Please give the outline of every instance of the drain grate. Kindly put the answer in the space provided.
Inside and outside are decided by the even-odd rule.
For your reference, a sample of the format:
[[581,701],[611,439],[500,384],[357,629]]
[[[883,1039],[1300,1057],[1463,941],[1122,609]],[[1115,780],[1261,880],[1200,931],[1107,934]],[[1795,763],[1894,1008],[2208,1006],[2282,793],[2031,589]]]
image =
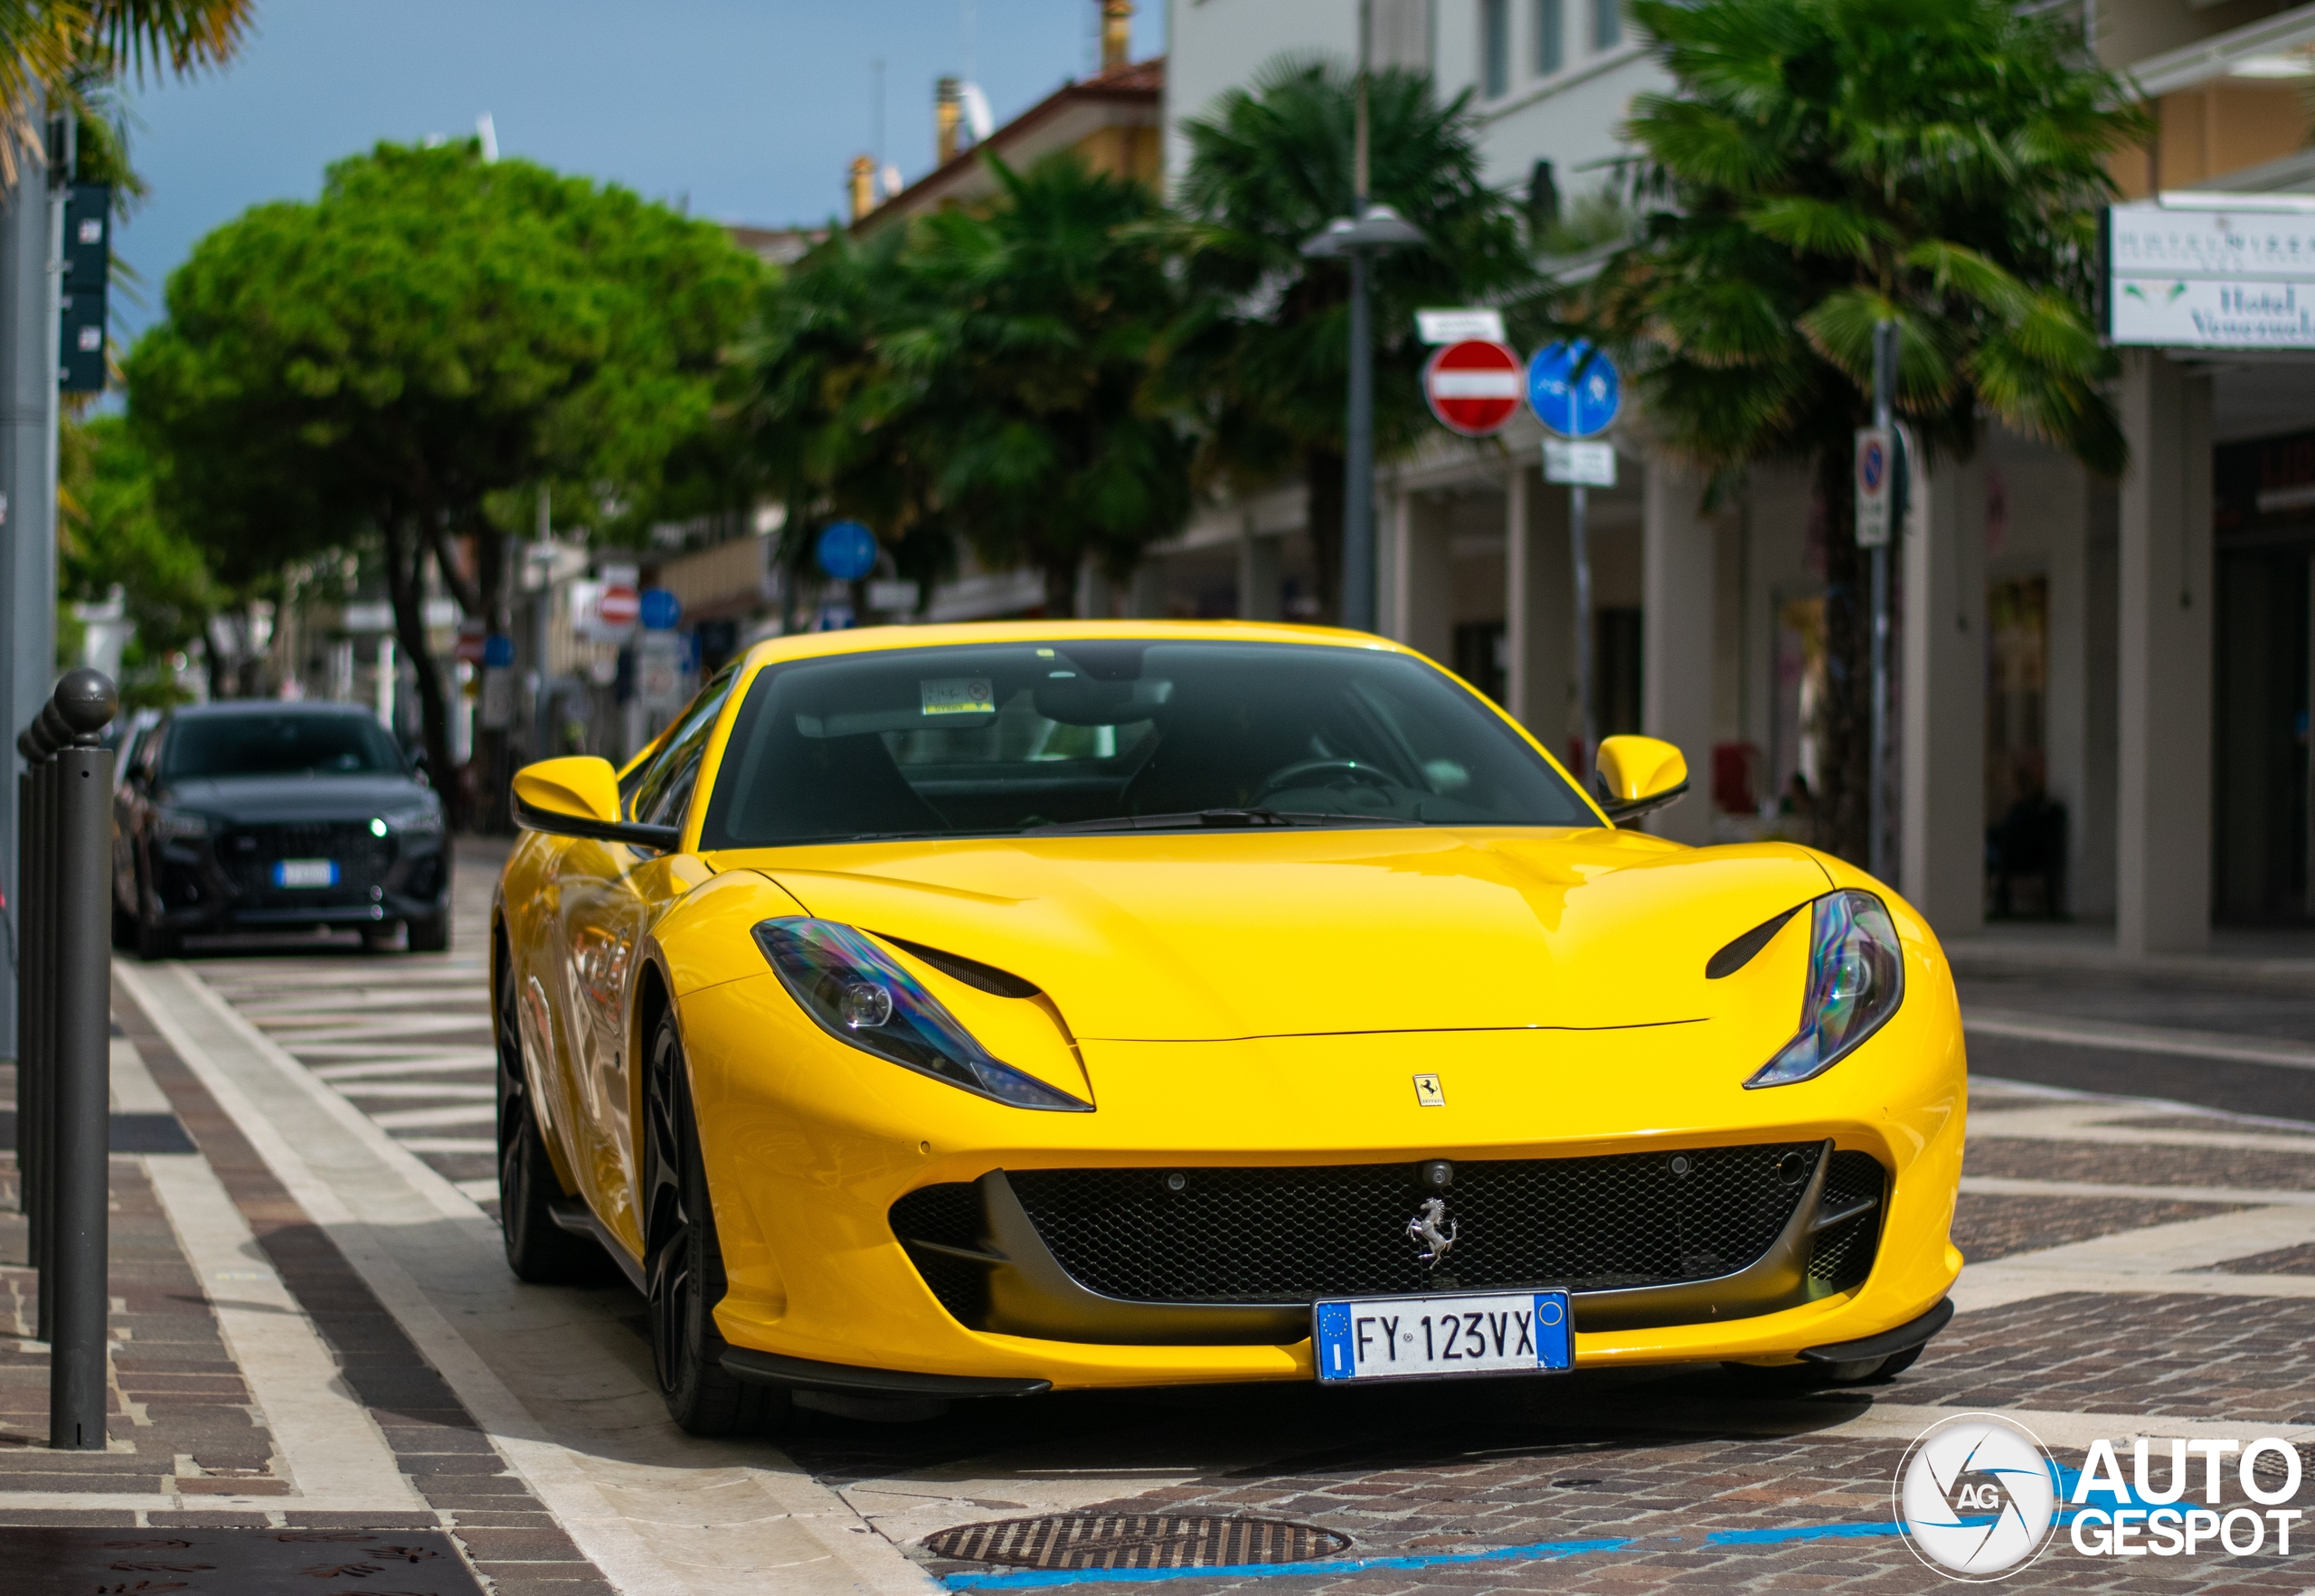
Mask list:
[[1330,1556],[1351,1544],[1347,1535],[1306,1525],[1253,1517],[1094,1514],[1016,1519],[956,1526],[927,1537],[924,1545],[940,1557],[1046,1569],[1159,1569],[1288,1563]]

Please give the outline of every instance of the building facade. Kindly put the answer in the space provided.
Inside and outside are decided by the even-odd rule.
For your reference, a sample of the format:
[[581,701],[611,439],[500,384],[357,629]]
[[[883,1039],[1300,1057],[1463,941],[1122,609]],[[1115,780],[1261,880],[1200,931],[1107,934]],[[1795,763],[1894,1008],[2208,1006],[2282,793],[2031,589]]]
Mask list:
[[[2101,480],[2050,449],[1993,428],[1978,455],[1921,477],[1898,563],[1892,777],[1896,883],[1947,936],[1980,930],[1990,911],[2110,922],[2128,955],[2205,947],[2214,923],[2303,923],[2310,919],[2310,592],[2315,539],[2315,368],[2309,356],[2125,349],[2118,393],[2132,460],[2121,481]],[[1619,486],[1591,494],[1592,708],[1600,734],[1643,731],[1682,746],[1700,795],[1652,818],[1660,832],[1691,842],[1806,835],[1822,665],[1823,530],[1799,475],[1755,470],[1742,492],[1706,510],[1700,483],[1649,446],[1646,416],[1629,412],[1617,427]],[[1377,498],[1384,629],[1458,670],[1558,749],[1576,735],[1568,490],[1541,480],[1539,431],[1522,420],[1496,439],[1470,445],[1447,436],[1381,470]],[[1443,98],[1469,92],[1489,181],[1524,193],[1544,161],[1560,194],[1577,203],[1630,152],[1617,139],[1630,98],[1669,81],[1611,0],[1372,0],[1375,59],[1428,66]],[[2129,195],[2187,186],[2279,194],[2315,191],[2307,90],[2315,84],[2315,5],[2098,0],[2088,24],[2099,56],[2143,87],[2162,131],[2115,173]],[[1152,562],[1131,601],[1137,609],[1191,615],[1291,616],[1309,590],[1299,489],[1211,505]],[[1358,7],[1346,0],[1172,0],[1167,114],[1169,171],[1180,171],[1183,122],[1286,50],[1355,55]],[[1996,883],[1987,870],[1989,831],[2042,840],[2042,868]]]

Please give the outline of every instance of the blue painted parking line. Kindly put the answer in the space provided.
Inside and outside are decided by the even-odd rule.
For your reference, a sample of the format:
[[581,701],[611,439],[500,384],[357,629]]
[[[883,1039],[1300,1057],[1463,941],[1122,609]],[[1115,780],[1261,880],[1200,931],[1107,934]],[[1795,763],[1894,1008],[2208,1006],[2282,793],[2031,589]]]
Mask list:
[[1473,1553],[1372,1558],[1322,1559],[1284,1563],[1143,1569],[1090,1569],[1025,1572],[1000,1574],[960,1573],[944,1576],[943,1587],[955,1591],[1002,1591],[1106,1582],[1150,1582],[1186,1579],[1238,1579],[1339,1574],[1369,1571],[1406,1571],[1465,1564],[1554,1560],[1583,1554],[1615,1551],[1632,1544],[1627,1537],[1537,1543]]

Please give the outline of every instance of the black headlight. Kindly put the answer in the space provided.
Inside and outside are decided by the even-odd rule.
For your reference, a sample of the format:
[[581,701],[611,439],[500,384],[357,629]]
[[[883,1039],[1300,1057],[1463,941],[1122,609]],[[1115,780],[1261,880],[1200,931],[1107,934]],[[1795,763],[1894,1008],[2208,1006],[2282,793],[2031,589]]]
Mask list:
[[1806,1081],[1822,1072],[1863,1042],[1897,1010],[1903,997],[1903,953],[1886,907],[1870,892],[1851,890],[1833,892],[1813,901],[1808,983],[1799,1034],[1744,1084],[1749,1090]]
[[1091,1111],[1088,1104],[996,1059],[908,972],[860,931],[837,922],[799,917],[769,920],[754,927],[755,939],[780,979],[802,1007],[828,1033],[849,1044],[894,1063],[1011,1106],[1060,1111]]

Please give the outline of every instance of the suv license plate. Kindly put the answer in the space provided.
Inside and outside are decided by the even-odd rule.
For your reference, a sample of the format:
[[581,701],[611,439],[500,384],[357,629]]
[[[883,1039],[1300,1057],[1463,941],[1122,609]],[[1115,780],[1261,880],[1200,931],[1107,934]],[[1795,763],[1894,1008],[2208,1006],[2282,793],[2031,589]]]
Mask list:
[[337,885],[337,864],[332,859],[283,859],[276,862],[274,868],[274,884],[281,888],[324,888]]
[[1563,1290],[1322,1300],[1313,1304],[1313,1343],[1319,1382],[1328,1384],[1376,1379],[1566,1371],[1573,1366],[1573,1337],[1568,1294]]

